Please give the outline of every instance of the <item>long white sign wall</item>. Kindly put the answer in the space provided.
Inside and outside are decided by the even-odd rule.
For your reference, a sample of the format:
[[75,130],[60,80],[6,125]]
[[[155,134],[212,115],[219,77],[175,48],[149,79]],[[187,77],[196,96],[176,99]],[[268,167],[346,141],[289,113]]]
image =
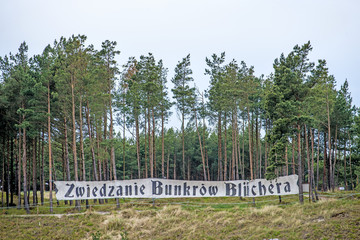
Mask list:
[[282,195],[297,194],[299,191],[297,183],[298,179],[298,175],[292,175],[277,178],[273,180],[259,179],[249,181],[245,180],[229,181],[191,181],[177,180],[157,179],[157,178],[117,181],[55,181],[56,189],[55,188],[57,200],[70,200],[93,199],[118,198],[175,198],[198,197],[221,197],[230,196],[253,197],[277,195]]

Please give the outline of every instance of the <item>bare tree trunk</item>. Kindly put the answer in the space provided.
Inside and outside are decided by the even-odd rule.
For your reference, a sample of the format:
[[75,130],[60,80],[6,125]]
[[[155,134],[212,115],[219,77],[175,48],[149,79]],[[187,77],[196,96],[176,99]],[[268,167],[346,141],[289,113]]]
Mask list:
[[169,172],[170,158],[170,151],[168,152],[167,161],[167,166],[166,175],[166,179],[169,179]]
[[[22,160],[23,180],[23,185],[24,199],[24,203],[26,211],[28,214],[30,213],[28,200],[27,195],[27,173],[26,169],[27,161],[27,156],[26,151],[27,153],[26,138],[26,130],[27,129],[23,128],[23,137],[22,142],[23,148],[22,146],[23,151]],[[23,115],[23,122],[25,121],[25,117]]]
[[254,178],[259,177],[259,170],[261,167],[259,164],[258,160],[259,160],[258,143],[258,117],[256,114],[255,119],[255,145],[254,143],[255,147],[254,146],[255,150],[255,173]]
[[[241,169],[243,164],[241,159],[242,159],[240,143],[240,134],[238,134],[239,132],[238,125],[237,123],[237,145],[238,157],[237,162],[238,160],[236,171],[236,180],[240,180],[241,179],[240,176]],[[242,177],[243,179],[243,176]]]
[[[243,136],[242,141],[243,139],[242,144],[242,178],[245,180],[246,179],[245,174],[245,153],[244,155],[245,151],[245,117],[243,117],[242,132],[243,133],[242,136]],[[265,164],[266,166],[266,163]]]
[[326,191],[327,189],[327,172],[326,174],[327,170],[327,150],[326,141],[327,143],[326,138],[326,132],[324,132],[324,156],[323,177],[323,191]]
[[7,134],[7,149],[6,166],[6,187],[7,185],[6,192],[6,203],[7,207],[9,207],[10,199],[10,171],[11,173],[10,168],[10,136],[11,135]]
[[308,173],[309,191],[309,203],[312,198],[313,203],[315,201],[312,188],[313,185],[312,180],[312,174],[311,169],[312,171],[310,160],[309,142],[308,135],[308,131],[306,124],[304,125],[305,131],[305,136],[306,150],[306,154],[308,169]]
[[[148,143],[149,151],[150,169],[150,177],[153,178],[154,176],[154,172],[153,151],[152,144],[153,146],[153,141],[151,131],[151,123],[150,118],[151,112],[149,107],[148,110],[148,138],[149,142]],[[149,103],[149,99],[148,97],[148,101]]]
[[68,145],[67,128],[67,120],[65,116],[64,118],[64,138],[65,144],[64,142],[65,148],[65,153],[66,167],[66,171],[67,181],[70,181],[70,169],[69,156]]
[[248,124],[248,128],[249,142],[249,153],[250,169],[250,179],[253,180],[254,178],[253,171],[253,167],[252,150],[252,133],[251,135],[252,129],[251,125],[250,112],[249,107],[247,107]]
[[292,170],[293,174],[296,174],[295,165],[295,140],[296,142],[295,137],[293,137],[292,140]]
[[36,157],[36,138],[33,138],[33,147],[32,145],[33,157],[32,168],[33,174],[32,172],[33,177],[32,181],[33,195],[33,205],[36,205],[37,203],[37,174]]
[[228,164],[227,161],[227,114],[225,110],[224,117],[224,169],[223,167],[224,173],[224,181],[228,180],[227,173]]
[[79,110],[79,123],[80,141],[80,150],[81,154],[80,154],[82,165],[82,180],[85,181],[86,181],[86,177],[85,162],[85,157],[83,141],[83,126],[82,109],[82,98],[80,95]]
[[[106,153],[105,156],[103,158],[103,172],[104,170],[103,177],[104,175],[103,179],[105,180],[109,180],[109,170],[108,157]],[[107,138],[107,112],[105,107],[106,103],[104,105],[104,121],[103,125],[104,129],[103,138],[103,142],[107,143],[106,142]],[[108,149],[106,143],[104,147],[104,152],[107,153],[108,153]],[[104,200],[107,201],[107,200],[108,199]]]
[[85,112],[86,112],[86,117],[88,128],[88,132],[91,152],[93,167],[94,180],[97,181],[98,181],[98,176],[96,164],[96,160],[94,147],[93,136],[91,129],[90,114],[90,112],[89,103],[87,99],[87,108]]
[[162,110],[161,115],[161,150],[162,148],[161,157],[161,168],[162,178],[166,177],[165,176],[165,165],[164,167],[165,161],[165,152],[164,135],[164,114]]
[[349,151],[350,149],[349,158],[349,162],[350,178],[350,185],[352,191],[354,188],[353,182],[352,171],[352,147],[351,147],[352,145],[349,131],[348,130],[349,146]]
[[345,190],[348,190],[347,178],[346,174],[347,175],[346,167],[347,169],[346,158],[347,144],[347,140],[345,137],[344,142],[344,184]]
[[155,129],[156,125],[155,123],[154,108],[152,108],[152,139],[153,142],[152,143],[153,162],[153,171],[154,177],[157,177],[157,172],[156,155],[156,142]]
[[[48,143],[49,161],[49,195],[50,209],[50,213],[53,213],[52,186],[52,152],[51,133],[51,117],[50,112],[51,114],[50,107],[50,82],[48,82],[48,123]],[[66,127],[64,128],[66,132],[67,131]],[[66,121],[65,119],[65,125],[66,126]]]
[[[318,191],[319,187],[319,182],[320,178],[319,167],[320,151],[320,132],[318,129],[318,139],[317,143],[318,141],[317,154],[317,171],[316,169],[317,173],[316,188]],[[324,161],[325,163],[325,160]]]
[[[68,137],[67,122],[66,113],[64,110],[64,149],[65,153],[64,151],[66,173],[66,177],[67,181],[69,181],[71,180],[70,167],[69,153],[68,144]],[[71,206],[72,204],[73,200],[69,200]],[[67,204],[67,200],[64,200],[65,204]]]
[[200,148],[201,156],[202,160],[203,170],[204,180],[207,181],[206,167],[205,158],[205,154],[203,150],[201,138],[198,128],[197,117],[197,112],[195,106],[193,106],[194,111],[195,121],[196,131],[198,136]]
[[45,182],[44,165],[45,165],[44,162],[44,131],[43,129],[41,136],[41,169],[40,177],[41,175],[40,187],[41,205],[44,205],[44,200]]
[[[125,152],[126,148],[125,147],[126,143],[125,128],[125,113],[123,116],[123,180],[125,180],[126,170],[126,162],[125,164],[126,157]],[[114,155],[112,161],[113,161],[112,165],[113,163],[113,169],[115,176],[114,174],[115,179],[116,177],[115,178],[116,173],[115,156],[116,155]],[[114,152],[112,153],[115,154],[114,148],[113,150]],[[118,203],[118,198],[117,201]],[[120,207],[119,205],[118,207]]]
[[[206,158],[206,164],[207,174],[207,178],[210,182],[210,173],[208,159],[206,156],[206,148],[205,133],[206,125],[205,120],[205,116],[204,114],[202,121],[203,119],[203,141],[204,155]],[[201,94],[202,98],[202,103],[203,109],[205,105],[204,102],[204,95],[203,93]]]
[[235,114],[233,109],[232,114],[232,159],[231,163],[232,162],[231,166],[232,166],[230,171],[231,173],[231,180],[235,180],[235,174],[236,164],[236,160],[237,160],[235,156],[237,154],[236,137],[235,120],[234,114]]
[[175,181],[177,177],[176,174],[176,154],[177,156],[176,151],[176,147],[174,147],[174,159],[173,174],[173,178]]
[[[313,193],[315,193],[315,197],[317,201],[318,200],[318,196],[316,187],[315,186],[314,169],[314,129],[312,129],[311,131],[310,129],[311,139],[311,170],[310,168],[311,173],[312,187]],[[315,201],[313,194],[312,195],[312,200]]]
[[302,167],[301,150],[301,129],[299,123],[297,127],[298,131],[298,174],[299,192],[299,200],[302,205],[303,203],[303,194],[302,177]]
[[11,198],[10,202],[12,206],[14,204],[13,199],[14,201],[15,184],[16,183],[15,179],[14,164],[14,138],[12,138],[11,141],[11,161],[10,165],[11,165],[10,169],[11,177],[10,175],[11,187]]
[[190,170],[191,166],[190,159],[191,158],[187,157],[188,162],[187,167],[187,177],[189,182],[191,179],[191,172]]
[[[82,108],[83,110],[82,103],[82,98],[80,95],[79,112],[79,122],[80,140],[80,149],[81,153],[82,171],[82,180],[85,181],[86,181],[86,172],[85,161],[85,157],[83,141],[83,123]],[[86,208],[89,208],[89,202],[87,198],[86,201]]]
[[285,154],[286,168],[286,176],[290,175],[289,174],[288,161],[288,144],[286,144],[285,149]]
[[182,166],[183,164],[182,169],[182,175],[184,176],[182,176],[185,181],[185,146],[184,141],[185,143],[184,134],[184,111],[182,111]]
[[[5,170],[6,172],[5,165],[6,155],[5,150],[2,155],[3,159],[1,167],[1,207],[4,207],[4,199],[5,183]],[[2,148],[5,149],[5,135],[4,133],[2,137],[3,139]]]
[[328,153],[329,157],[329,169],[330,177],[329,175],[330,181],[330,187],[333,192],[334,190],[334,183],[333,168],[332,163],[331,146],[331,133],[330,116],[330,109],[329,105],[328,96],[327,97],[327,110],[328,126],[328,143],[329,149]]
[[[211,181],[211,177],[209,167],[207,170],[208,177],[208,181]],[[208,161],[209,163],[208,159],[208,155],[207,152],[205,152],[206,162],[208,166]]]
[[21,165],[21,147],[22,143],[21,136],[21,128],[19,128],[18,137],[19,138],[18,143],[18,151],[17,162],[18,178],[17,177],[18,183],[17,181],[18,187],[18,204],[17,208],[20,209],[21,207],[21,168],[22,170]]
[[[260,117],[260,124],[258,134],[258,138],[259,154],[259,177],[261,180],[262,176],[262,149],[261,138],[260,133],[262,126],[262,122]],[[287,155],[287,150],[286,153]],[[287,174],[288,176],[288,173]]]
[[141,169],[140,152],[140,141],[139,126],[139,122],[138,115],[135,115],[135,120],[136,136],[136,143],[137,157],[138,173],[138,177],[140,180],[141,176]]
[[[115,157],[115,149],[113,141],[113,120],[112,105],[111,88],[111,84],[109,79],[109,103],[110,119],[109,134],[109,138],[111,146],[110,151],[110,156],[112,168],[113,173],[112,174],[115,181],[117,180],[116,166]],[[119,208],[120,208],[119,198],[116,198],[116,207]],[[124,172],[125,175],[125,158],[123,158]],[[125,127],[125,114],[124,116],[124,129]],[[124,135],[125,135],[125,131],[124,130]],[[122,137],[124,137],[125,140],[125,136]]]
[[[75,91],[74,93],[75,85],[75,78],[73,75],[71,78],[71,85],[72,103],[72,147],[73,153],[74,169],[75,175],[74,173],[75,181],[78,181],[78,165],[77,158],[76,139],[76,129],[75,110]],[[76,200],[75,203],[76,208],[79,210],[80,210],[80,205],[79,200]]]
[[335,133],[334,148],[334,160],[332,172],[333,179],[332,186],[333,191],[335,187],[335,173],[336,169],[337,155],[337,124],[335,128]]
[[147,160],[148,162],[147,149],[147,141],[150,139],[147,139],[147,111],[145,108],[145,112],[144,121],[145,121],[144,126],[144,141],[145,139],[144,146],[145,164],[145,178],[148,178],[148,165]]
[[218,180],[220,181],[224,180],[222,172],[222,135],[221,118],[221,112],[219,112],[218,115]]
[[96,124],[96,141],[97,153],[98,165],[98,169],[99,181],[101,181],[103,180],[102,165],[102,156],[100,154],[100,146],[101,138],[100,134],[101,130],[100,129],[98,121]]

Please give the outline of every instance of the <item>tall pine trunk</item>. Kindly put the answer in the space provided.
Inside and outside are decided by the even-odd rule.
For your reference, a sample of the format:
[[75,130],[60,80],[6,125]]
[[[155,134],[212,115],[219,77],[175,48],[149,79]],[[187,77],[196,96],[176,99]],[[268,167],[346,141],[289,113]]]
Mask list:
[[88,135],[90,144],[91,154],[93,166],[93,170],[94,180],[97,181],[99,180],[98,177],[97,169],[96,164],[96,159],[94,147],[93,137],[90,119],[90,112],[89,103],[87,99],[87,104],[86,108],[87,108],[85,112],[86,112],[86,117],[88,128]]
[[157,171],[156,154],[156,142],[155,129],[156,125],[155,122],[154,107],[152,107],[152,142],[153,140],[152,145],[153,161],[153,166],[154,176],[156,179],[157,175]]
[[204,180],[207,181],[206,167],[205,158],[205,152],[204,154],[201,138],[198,127],[197,116],[197,112],[195,106],[193,106],[194,111],[195,123],[196,131],[198,136],[200,148],[201,156],[202,160],[203,172]]
[[[151,115],[150,106],[148,109],[148,143],[149,153],[150,171],[150,177],[152,178],[154,177],[153,166],[154,162],[153,161],[153,150],[152,146],[153,142],[151,131],[151,120],[150,122]],[[150,100],[149,101],[149,96],[148,99],[148,104]]]
[[135,116],[135,120],[136,136],[136,149],[137,157],[138,173],[138,177],[140,180],[141,176],[141,169],[140,152],[140,141],[139,124],[139,118],[137,114]]
[[308,169],[308,173],[309,191],[309,200],[315,201],[312,188],[312,174],[311,169],[312,171],[311,165],[310,154],[309,147],[309,143],[308,134],[309,130],[307,128],[306,124],[304,125],[305,133],[305,138],[306,150],[306,154]]
[[164,167],[165,161],[165,152],[164,135],[164,114],[162,110],[161,115],[161,150],[162,148],[161,153],[161,168],[162,178],[166,177],[165,176],[165,165]]
[[18,137],[18,148],[17,163],[17,167],[18,175],[17,179],[18,191],[18,203],[17,208],[20,209],[21,207],[21,168],[22,165],[21,151],[22,142],[21,137],[21,128],[19,128]]
[[347,178],[346,174],[347,176],[347,169],[346,171],[347,166],[346,161],[347,143],[347,139],[345,137],[344,142],[344,184],[345,190],[348,190]]
[[331,132],[330,115],[330,108],[329,104],[328,95],[327,96],[327,117],[328,139],[328,148],[329,166],[329,170],[330,176],[329,174],[330,186],[331,190],[334,191],[334,184],[333,167],[332,161],[331,146]]
[[227,113],[225,110],[224,117],[224,169],[223,167],[224,172],[224,176],[223,180],[225,181],[228,180],[227,175],[228,164],[227,161]]
[[[28,214],[30,213],[28,200],[27,191],[28,186],[27,185],[27,163],[27,154],[26,135],[26,129],[27,128],[23,127],[23,132],[22,147],[23,153],[22,158],[22,162],[23,180],[23,186],[24,200],[24,204],[26,211]],[[22,120],[23,124],[25,120],[25,116],[24,115]],[[24,104],[23,107],[24,109]]]
[[221,112],[218,112],[218,180],[221,181],[224,179],[222,173],[222,134],[221,117]]
[[184,133],[185,135],[184,130],[184,116],[185,114],[183,110],[182,113],[182,128],[181,126],[182,130],[182,176],[185,181],[185,144],[184,141],[185,143]]
[[[50,82],[48,82],[48,102],[47,100],[48,106],[48,143],[49,161],[49,195],[50,209],[50,213],[53,213],[52,187],[52,154],[51,135],[51,120],[50,96]],[[66,125],[66,119],[65,121],[65,127]],[[66,132],[66,127],[65,130]]]
[[248,123],[248,127],[249,143],[249,153],[250,169],[250,179],[252,180],[254,179],[253,170],[253,166],[252,145],[252,128],[250,116],[250,111],[248,106],[247,108]]
[[44,197],[45,185],[45,181],[44,160],[44,133],[45,131],[43,129],[41,136],[41,169],[41,174],[40,191],[41,201],[41,205],[44,205]]
[[299,124],[298,124],[297,128],[298,132],[298,175],[299,193],[299,200],[302,205],[303,203],[303,193],[302,176],[303,173],[302,168],[301,150],[301,128]]
[[[315,196],[316,200],[318,200],[317,189],[316,189],[314,173],[314,129],[312,129],[311,131],[310,129],[311,139],[311,166],[310,173],[311,171],[312,188],[314,194],[315,192]],[[314,197],[313,200],[314,202]]]
[[33,179],[32,179],[33,197],[33,205],[36,205],[37,203],[37,172],[36,155],[36,139],[35,137],[31,140],[33,141],[32,148],[33,154],[32,161],[33,159],[32,166],[32,173]]
[[[318,132],[317,136],[318,140],[317,138],[317,160],[316,181],[316,188],[317,190],[319,189],[319,185],[320,175],[319,168],[320,152],[320,132],[318,129],[317,134]],[[325,160],[324,161],[325,163]]]

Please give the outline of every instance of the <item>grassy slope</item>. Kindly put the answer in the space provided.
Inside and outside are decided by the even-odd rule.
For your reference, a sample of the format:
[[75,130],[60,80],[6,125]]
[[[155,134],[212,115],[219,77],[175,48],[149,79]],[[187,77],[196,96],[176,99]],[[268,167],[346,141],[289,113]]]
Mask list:
[[[2,209],[0,217],[0,239],[118,239],[122,238],[133,239],[268,239],[272,238],[285,239],[359,239],[360,233],[360,202],[359,195],[344,198],[344,194],[341,198],[332,197],[315,203],[306,202],[303,206],[296,202],[296,196],[283,198],[283,203],[279,204],[276,198],[256,198],[256,208],[250,204],[251,199],[227,198],[179,199],[156,200],[156,206],[152,207],[152,201],[122,201],[121,209],[117,212],[111,200],[108,205],[93,207],[91,211],[85,211],[80,215],[68,215],[60,217],[36,216],[36,213],[48,213],[48,208],[33,208],[31,217],[23,217],[18,214],[24,214],[23,210],[12,209],[8,210]],[[56,213],[76,212],[73,208],[64,207],[62,202],[60,206],[54,209]],[[106,211],[110,214],[103,215],[95,214],[94,211]]]

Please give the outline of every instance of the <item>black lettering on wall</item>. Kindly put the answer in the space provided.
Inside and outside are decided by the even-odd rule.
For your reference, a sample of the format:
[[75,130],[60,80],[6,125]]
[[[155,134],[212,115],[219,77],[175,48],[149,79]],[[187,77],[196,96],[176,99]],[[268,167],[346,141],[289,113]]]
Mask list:
[[255,193],[254,188],[256,188],[256,185],[253,185],[251,189],[253,196],[256,196],[256,191]]
[[96,191],[97,193],[98,189],[97,187],[94,187],[92,191],[93,196],[96,197],[97,196]]
[[204,185],[203,183],[202,186],[200,189],[200,193],[203,197],[205,195],[207,191],[205,186]]
[[115,186],[111,185],[108,187],[110,188],[109,192],[109,196],[112,197],[114,196],[113,192],[115,188]]
[[280,194],[281,190],[280,188],[281,184],[282,183],[276,183],[277,189],[277,193]]
[[105,197],[106,195],[106,184],[102,184],[104,185],[100,188],[99,193],[101,197]]
[[132,186],[130,185],[126,185],[125,188],[125,195],[128,196],[132,196]]
[[273,183],[272,185],[271,183],[268,188],[269,191],[272,195],[274,193],[273,189],[274,187]]
[[165,195],[171,195],[172,193],[172,185],[165,185]]
[[139,191],[140,189],[140,192],[143,196],[145,193],[144,194],[145,186],[143,185],[141,185]]
[[76,187],[76,195],[78,198],[83,196],[85,192],[85,188],[83,187]]
[[183,195],[186,196],[190,196],[190,186],[187,186],[187,184],[185,181],[184,186],[184,191]]
[[65,197],[69,197],[70,198],[74,197],[74,195],[70,195],[73,190],[75,186],[74,184],[68,185],[70,184],[66,184],[66,186],[70,186],[70,187],[67,192],[66,191]]
[[225,183],[226,187],[226,196],[235,196],[236,194],[236,185],[232,183]]
[[286,193],[287,192],[291,192],[291,187],[289,182],[285,182],[284,184],[286,185],[284,189]]
[[161,195],[163,191],[163,188],[162,187],[163,183],[159,181],[152,181],[152,194],[155,195]]
[[123,190],[122,186],[118,186],[117,188],[118,188],[116,192],[117,197],[118,196],[122,196],[123,194]]
[[176,196],[177,195],[181,195],[181,185],[175,185],[174,188],[174,195]]
[[266,195],[266,189],[265,185],[262,184],[260,180],[258,184],[259,192],[260,196]]
[[216,195],[218,191],[218,187],[216,186],[210,186],[209,188],[209,192],[210,196],[215,195]]
[[199,186],[194,185],[193,188],[193,196],[196,196],[196,190]]

